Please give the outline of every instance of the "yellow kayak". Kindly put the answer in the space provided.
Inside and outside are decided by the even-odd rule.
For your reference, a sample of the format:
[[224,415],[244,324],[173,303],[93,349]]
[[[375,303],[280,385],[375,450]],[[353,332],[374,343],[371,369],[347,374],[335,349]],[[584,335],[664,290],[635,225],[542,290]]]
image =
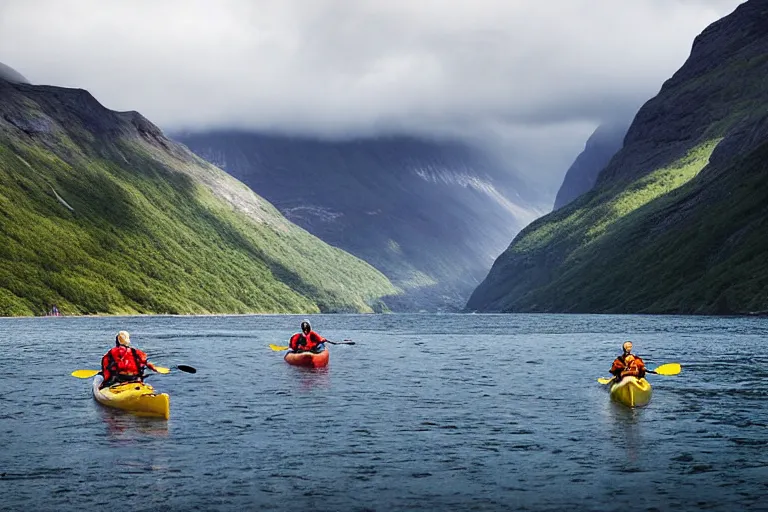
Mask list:
[[641,407],[647,405],[650,401],[652,393],[652,388],[649,382],[645,379],[637,379],[636,377],[626,376],[618,383],[611,384],[610,391],[611,399],[629,407]]
[[128,411],[139,416],[156,417],[168,419],[170,414],[169,403],[169,395],[164,393],[157,394],[152,386],[141,382],[133,382],[117,384],[104,389],[100,389],[104,376],[96,375],[93,380],[93,396],[100,403],[106,406]]

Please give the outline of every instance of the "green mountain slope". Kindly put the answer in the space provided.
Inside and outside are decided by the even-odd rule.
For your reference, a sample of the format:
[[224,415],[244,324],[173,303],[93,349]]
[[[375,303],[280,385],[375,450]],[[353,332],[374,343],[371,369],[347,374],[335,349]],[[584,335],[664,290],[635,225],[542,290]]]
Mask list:
[[369,311],[381,296],[398,292],[388,280],[371,266],[327,244],[287,221],[275,208],[238,181],[165,137],[159,129],[135,112],[116,113],[104,108],[86,91],[12,83],[0,80],[0,315],[42,314],[54,304],[64,313],[207,313]]
[[567,206],[531,224],[518,235],[468,301],[467,309],[485,311],[641,312],[652,313],[742,313],[768,309],[768,240],[764,235],[767,223],[768,139],[768,4],[751,0],[741,5],[734,13],[710,26],[698,37],[687,62],[638,113],[626,137],[624,147],[601,173],[594,189]]

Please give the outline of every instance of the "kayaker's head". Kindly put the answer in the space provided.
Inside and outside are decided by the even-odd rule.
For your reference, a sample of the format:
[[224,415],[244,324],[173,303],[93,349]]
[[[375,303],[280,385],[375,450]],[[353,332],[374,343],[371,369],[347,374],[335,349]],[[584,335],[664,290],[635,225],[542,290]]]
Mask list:
[[625,356],[630,354],[633,347],[633,345],[631,341],[627,341],[623,343],[622,348]]
[[130,337],[128,332],[126,331],[120,331],[116,336],[116,345],[130,346]]
[[309,322],[309,321],[306,320],[301,323],[301,329],[304,334],[308,334],[311,330],[311,326]]

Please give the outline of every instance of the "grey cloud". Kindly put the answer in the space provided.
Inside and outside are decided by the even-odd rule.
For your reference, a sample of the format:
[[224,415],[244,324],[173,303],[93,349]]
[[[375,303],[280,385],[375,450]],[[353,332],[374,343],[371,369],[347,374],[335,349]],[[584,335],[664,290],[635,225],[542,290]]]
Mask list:
[[[541,2],[515,0],[370,0],[165,0],[110,0],[5,0],[0,6],[0,58],[34,82],[86,88],[109,108],[138,110],[162,127],[170,130],[229,127],[331,136],[365,135],[386,132],[455,135],[547,133],[581,135],[586,126],[626,115],[655,93],[663,82],[685,61],[694,37],[713,21],[731,12],[739,0],[649,0],[628,2],[612,0],[568,0]],[[539,145],[529,146],[520,160],[536,162],[536,154],[549,153],[545,136]],[[577,153],[585,140],[573,140],[565,144]]]

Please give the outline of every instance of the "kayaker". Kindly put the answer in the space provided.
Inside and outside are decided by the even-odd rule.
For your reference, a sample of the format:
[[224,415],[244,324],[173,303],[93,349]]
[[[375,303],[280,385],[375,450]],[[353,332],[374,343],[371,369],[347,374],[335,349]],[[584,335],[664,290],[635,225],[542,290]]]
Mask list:
[[614,374],[614,381],[619,382],[624,376],[633,376],[639,379],[644,377],[646,373],[644,361],[639,357],[631,354],[633,345],[631,341],[627,341],[622,344],[623,353],[614,360],[610,373]]
[[130,346],[130,337],[128,331],[121,331],[116,335],[115,342],[115,346],[104,355],[101,363],[104,380],[101,388],[120,382],[142,381],[143,373],[146,367],[156,371],[153,364],[147,361],[147,355],[142,351]]
[[293,335],[289,342],[289,348],[295,352],[305,352],[307,351],[318,352],[324,349],[324,344],[327,340],[314,331],[312,329],[309,321],[305,320],[301,322],[301,332]]

